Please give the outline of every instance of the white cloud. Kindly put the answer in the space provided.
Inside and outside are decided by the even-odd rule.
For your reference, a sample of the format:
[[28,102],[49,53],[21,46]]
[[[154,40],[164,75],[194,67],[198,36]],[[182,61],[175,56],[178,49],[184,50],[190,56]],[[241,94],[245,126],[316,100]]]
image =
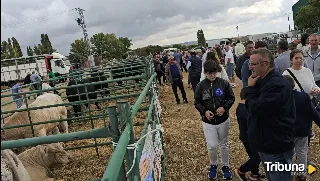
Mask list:
[[89,35],[101,32],[110,33],[114,33],[118,36],[127,36],[133,40],[133,48],[154,44],[164,45],[196,40],[196,33],[198,29],[203,29],[206,39],[210,39],[237,36],[236,27],[238,24],[240,35],[270,32],[287,31],[288,23],[285,14],[291,11],[291,7],[295,1],[281,0],[245,0],[223,1],[201,0],[203,1],[190,0],[186,1],[180,0],[145,0],[125,1],[107,0],[109,1],[97,0],[88,1],[84,0],[31,0],[27,1],[15,0],[2,0],[1,15],[1,40],[5,40],[10,37],[16,37],[25,53],[26,46],[40,43],[40,33],[47,33],[53,45],[61,52],[65,54],[69,52],[70,44],[75,40],[83,37],[82,30],[77,24],[74,19],[79,15],[74,11],[68,11],[76,6],[81,7],[85,9],[85,18]]

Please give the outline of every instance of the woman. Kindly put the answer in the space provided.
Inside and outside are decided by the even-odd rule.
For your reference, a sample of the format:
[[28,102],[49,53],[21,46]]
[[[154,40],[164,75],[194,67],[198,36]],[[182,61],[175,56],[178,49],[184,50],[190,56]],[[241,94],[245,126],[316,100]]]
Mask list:
[[[220,68],[221,66],[221,71],[219,72],[217,72],[217,77],[219,77],[225,80],[229,81],[226,71],[222,65],[220,63],[219,59],[218,59],[216,54],[213,52],[208,52],[206,57],[206,61],[213,61],[218,64],[219,64]],[[201,77],[200,81],[204,80],[206,76],[205,77],[204,71],[204,67],[202,67],[202,70]]]
[[301,91],[301,89],[298,84],[300,83],[303,90],[305,92],[309,95],[311,99],[315,96],[319,94],[320,90],[320,89],[316,84],[312,73],[310,69],[303,66],[304,64],[304,58],[303,53],[300,49],[296,49],[292,51],[291,51],[290,55],[291,67],[284,71],[283,75],[289,75],[293,78],[294,75],[298,81],[297,83],[296,81],[295,89],[299,91]]
[[307,54],[308,48],[309,50],[308,43],[308,39],[309,35],[307,34],[302,34],[301,38],[301,42],[297,45],[297,49],[301,50],[302,51],[304,56],[308,56]]

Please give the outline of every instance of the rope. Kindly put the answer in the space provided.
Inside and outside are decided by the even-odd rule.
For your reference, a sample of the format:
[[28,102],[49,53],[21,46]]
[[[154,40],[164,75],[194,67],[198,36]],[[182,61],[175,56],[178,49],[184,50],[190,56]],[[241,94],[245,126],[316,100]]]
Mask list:
[[[156,124],[156,129],[152,130],[153,131],[148,132],[137,141],[136,143],[130,144],[127,146],[127,149],[130,150],[134,149],[134,155],[133,162],[131,167],[127,172],[126,174],[128,175],[132,170],[135,164],[136,157],[138,145],[140,141],[150,134],[155,132],[158,131],[162,132],[164,131],[161,125],[162,124],[158,124],[157,126]],[[116,143],[112,141],[113,145],[113,146],[117,146],[118,143]]]

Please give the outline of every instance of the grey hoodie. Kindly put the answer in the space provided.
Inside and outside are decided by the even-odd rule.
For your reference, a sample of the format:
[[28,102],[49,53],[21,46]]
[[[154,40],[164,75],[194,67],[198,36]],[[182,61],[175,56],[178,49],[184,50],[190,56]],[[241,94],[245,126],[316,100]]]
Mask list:
[[309,56],[305,57],[305,60],[307,64],[309,69],[312,71],[315,81],[319,81],[320,79],[320,48],[319,48],[316,53],[312,54],[311,53],[311,49],[308,50],[307,55]]

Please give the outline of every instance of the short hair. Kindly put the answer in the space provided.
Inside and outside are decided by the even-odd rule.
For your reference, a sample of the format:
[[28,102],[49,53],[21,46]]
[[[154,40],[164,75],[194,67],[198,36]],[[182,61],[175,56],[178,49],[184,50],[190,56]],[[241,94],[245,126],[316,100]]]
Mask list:
[[239,41],[238,39],[236,43],[240,43],[240,39]]
[[265,42],[261,41],[257,41],[255,45],[255,49],[263,48],[264,47],[268,48],[267,44]]
[[289,44],[287,40],[282,39],[282,41],[281,39],[278,43],[278,48],[282,50],[288,50],[289,48]]
[[303,54],[303,52],[302,51],[298,49],[295,49],[291,51],[290,54],[290,62],[292,60],[295,55],[299,53]]
[[295,88],[295,82],[293,78],[291,76],[287,75],[283,75],[283,77],[287,80],[293,90],[294,86]]
[[252,51],[252,55],[257,54],[261,55],[263,59],[267,60],[269,63],[271,68],[274,68],[274,57],[271,51],[270,51],[266,49],[256,49]]
[[36,73],[34,72],[36,71],[32,71],[32,74]]
[[227,40],[226,45],[229,45],[231,43],[228,41]]
[[254,42],[252,41],[247,41],[245,45],[246,47],[250,44],[254,44]]
[[240,92],[240,99],[243,100],[246,98],[246,94],[245,91],[246,87],[243,87]]
[[216,62],[213,60],[209,60],[205,61],[205,62],[203,66],[204,68],[204,73],[217,72],[221,72],[222,70],[221,66]]

